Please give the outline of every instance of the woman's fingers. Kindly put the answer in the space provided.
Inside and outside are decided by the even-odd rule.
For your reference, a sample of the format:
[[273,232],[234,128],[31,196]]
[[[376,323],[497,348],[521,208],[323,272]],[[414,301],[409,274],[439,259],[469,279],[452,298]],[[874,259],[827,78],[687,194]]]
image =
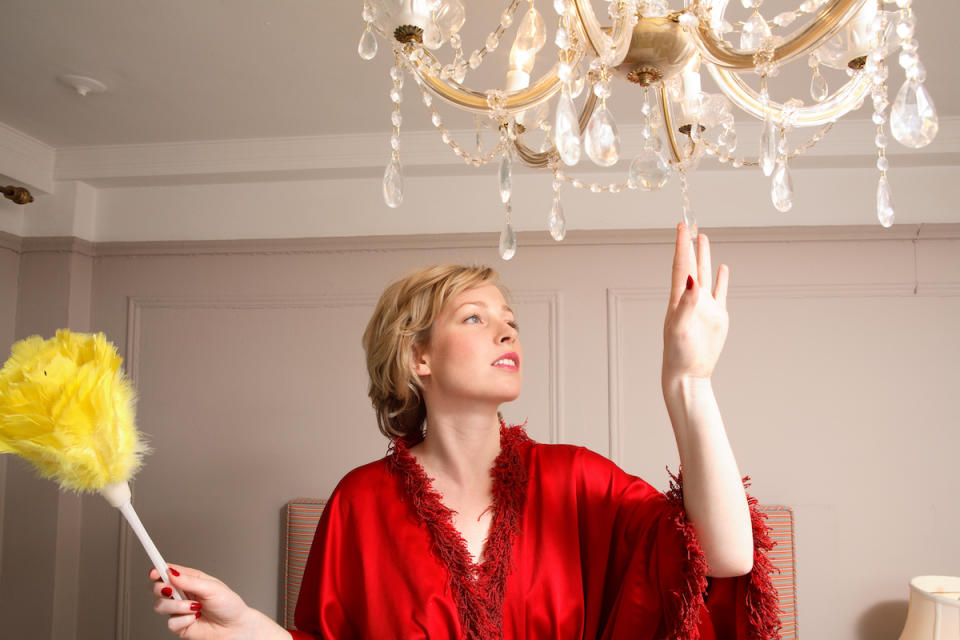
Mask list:
[[168,619],[168,629],[173,633],[182,637],[188,637],[183,635],[186,629],[197,621],[197,617],[193,614],[188,615],[181,615],[173,616]]
[[686,289],[686,277],[695,273],[689,231],[684,223],[678,223],[677,233],[673,263],[670,299],[670,307],[675,308],[679,302],[681,297]]
[[721,307],[725,309],[726,307],[726,301],[729,279],[729,267],[722,263],[718,269],[718,273],[714,297]]
[[172,600],[169,596],[159,595],[155,601],[153,608],[156,613],[167,615],[190,615],[196,618],[198,613],[202,611],[202,603],[189,600]]
[[709,240],[706,234],[700,233],[698,236],[698,269],[697,276],[699,285],[708,292],[712,290],[712,272]]

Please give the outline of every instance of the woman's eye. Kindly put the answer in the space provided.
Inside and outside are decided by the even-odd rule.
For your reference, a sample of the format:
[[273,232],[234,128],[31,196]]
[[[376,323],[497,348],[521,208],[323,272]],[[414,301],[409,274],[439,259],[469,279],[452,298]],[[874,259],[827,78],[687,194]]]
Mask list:
[[519,331],[519,323],[515,321],[512,321],[508,322],[508,325],[515,329],[517,331]]
[[473,314],[465,319],[464,322],[471,322],[475,323],[480,321],[480,319],[479,315],[475,314]]

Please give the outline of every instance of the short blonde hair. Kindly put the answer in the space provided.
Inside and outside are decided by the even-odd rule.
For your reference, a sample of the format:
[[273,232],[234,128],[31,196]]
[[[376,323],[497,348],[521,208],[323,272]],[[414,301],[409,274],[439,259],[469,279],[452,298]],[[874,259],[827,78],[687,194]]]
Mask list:
[[422,383],[413,369],[414,346],[429,344],[431,329],[437,317],[447,302],[468,289],[491,284],[499,286],[497,271],[486,266],[436,265],[412,272],[389,285],[382,294],[363,335],[362,341],[369,377],[369,395],[376,412],[379,429],[387,437],[419,440],[426,411],[421,392]]

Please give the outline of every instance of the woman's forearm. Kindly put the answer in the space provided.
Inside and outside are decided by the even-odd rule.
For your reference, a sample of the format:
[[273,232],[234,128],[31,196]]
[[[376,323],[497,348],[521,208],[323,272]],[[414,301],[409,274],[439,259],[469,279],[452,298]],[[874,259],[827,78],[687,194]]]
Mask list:
[[745,574],[752,568],[753,540],[750,515],[742,480],[722,420],[709,378],[678,377],[663,380],[664,397],[677,442],[682,469],[684,505],[688,517],[694,526],[709,568],[708,575],[722,577]]

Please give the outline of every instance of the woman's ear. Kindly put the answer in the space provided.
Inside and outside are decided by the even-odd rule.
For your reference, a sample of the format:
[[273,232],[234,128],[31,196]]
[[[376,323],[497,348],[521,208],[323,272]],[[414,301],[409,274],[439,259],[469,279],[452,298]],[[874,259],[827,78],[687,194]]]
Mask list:
[[415,374],[421,378],[430,375],[429,359],[422,345],[414,344],[412,347],[412,369]]

